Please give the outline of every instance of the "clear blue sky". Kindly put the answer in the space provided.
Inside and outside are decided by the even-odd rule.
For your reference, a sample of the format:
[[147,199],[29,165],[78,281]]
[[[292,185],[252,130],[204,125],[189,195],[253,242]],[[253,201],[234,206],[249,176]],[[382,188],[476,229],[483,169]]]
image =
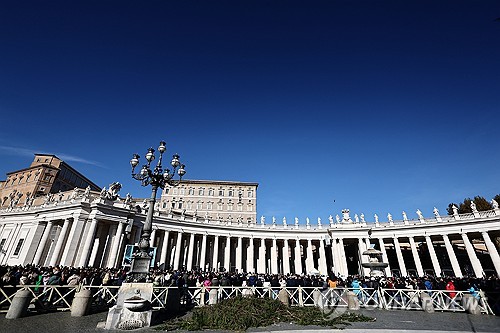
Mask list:
[[123,183],[122,196],[129,192],[135,197],[147,197],[150,191],[131,179],[129,163],[132,152],[143,155],[149,146],[156,147],[161,139],[167,140],[169,153],[178,152],[187,166],[188,178],[259,182],[258,215],[323,219],[346,208],[372,221],[374,212],[385,219],[388,212],[398,219],[404,209],[412,219],[419,208],[428,217],[436,205],[444,215],[447,204],[480,194],[489,199],[500,192],[500,21],[500,1],[115,1],[20,1],[3,1],[0,6],[0,175],[29,165],[33,152],[54,153],[103,187],[114,181]]

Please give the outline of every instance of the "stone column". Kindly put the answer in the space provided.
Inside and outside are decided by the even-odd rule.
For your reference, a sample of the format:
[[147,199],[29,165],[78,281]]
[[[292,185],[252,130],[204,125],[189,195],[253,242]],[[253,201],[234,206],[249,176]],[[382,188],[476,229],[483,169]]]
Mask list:
[[254,261],[254,240],[251,236],[251,238],[249,238],[249,245],[247,249],[247,272],[255,272]]
[[201,252],[200,265],[199,265],[201,270],[205,271],[206,261],[206,255],[207,239],[207,235],[205,232],[202,237]]
[[448,255],[451,263],[454,274],[457,277],[462,277],[462,275],[459,263],[456,256],[452,245],[449,239],[448,235],[445,234],[442,236],[444,241],[447,252]]
[[170,231],[166,230],[164,232],[163,242],[161,251],[160,264],[164,264],[164,269],[167,269],[167,265],[168,266],[166,261],[167,259],[168,248],[169,238],[169,232]]
[[320,244],[319,249],[318,248],[319,254],[319,259],[318,257],[319,263],[318,262],[319,267],[319,271],[320,271],[322,275],[328,275],[326,259],[325,247],[323,238],[319,240]]
[[258,260],[259,264],[259,272],[257,273],[266,273],[266,248],[265,239],[261,239],[261,243],[259,249],[259,256]]
[[468,255],[472,265],[474,272],[475,276],[479,278],[483,277],[483,270],[480,262],[476,255],[475,250],[466,233],[462,233],[461,235]]
[[432,241],[430,237],[426,235],[425,237],[427,245],[431,259],[436,276],[441,276],[441,270],[439,262],[437,257],[435,251]]
[[313,240],[309,239],[307,241],[307,247],[306,254],[307,252],[306,263],[306,267],[307,273],[311,272],[314,268],[314,264],[312,248],[312,241]]
[[497,277],[500,277],[500,256],[494,244],[489,236],[487,231],[484,231],[481,233],[484,241],[489,253],[495,268],[497,275]]
[[338,247],[341,258],[341,262],[342,264],[341,266],[343,271],[344,276],[347,276],[348,274],[347,260],[344,247],[343,239],[341,238],[339,238],[339,242]]
[[391,276],[391,270],[386,250],[385,245],[383,238],[379,238],[378,240],[379,240],[380,249],[382,253],[382,258],[383,262],[388,264],[388,266],[384,269],[385,271],[386,276]]
[[360,273],[363,273],[364,276],[369,276],[370,272],[370,269],[362,266],[362,263],[367,263],[369,260],[367,255],[362,255],[362,254],[366,249],[365,247],[366,245],[362,238],[358,238],[358,246],[359,258],[360,262],[359,265],[361,270]]
[[113,245],[111,251],[110,258],[108,262],[108,267],[109,267],[113,268],[117,266],[116,261],[119,255],[119,251],[121,243],[123,231],[124,229],[124,223],[118,222],[118,225],[114,239]]
[[230,255],[231,245],[231,237],[229,236],[226,237],[225,250],[224,261],[224,265],[228,273],[229,272],[231,271]]
[[66,218],[64,222],[62,229],[58,237],[58,239],[56,243],[52,257],[49,263],[49,266],[56,266],[58,263],[61,252],[65,239],[70,222],[70,218]]
[[424,275],[424,273],[420,258],[418,252],[414,238],[415,237],[409,237],[410,246],[411,246],[412,253],[416,268],[418,276],[423,277]]
[[398,261],[399,266],[401,273],[402,276],[405,277],[408,275],[407,272],[406,267],[399,242],[398,237],[394,236],[393,241],[394,239],[394,244]]
[[277,250],[277,242],[276,238],[273,238],[272,243],[271,252],[269,258],[270,256],[271,268],[271,274],[278,274],[278,258],[279,258]]
[[39,265],[40,263],[41,257],[46,246],[48,238],[52,229],[53,221],[48,221],[43,233],[42,237],[40,241],[33,260],[32,264],[35,265]]
[[289,249],[288,240],[284,238],[283,243],[282,255],[283,265],[283,273],[285,274],[289,274],[290,272],[290,260]]
[[241,273],[243,269],[242,262],[242,237],[238,237],[237,239],[236,256],[236,270],[239,272],[237,273]]
[[150,236],[150,247],[154,247],[156,244],[156,233],[157,229],[152,229]]
[[193,262],[194,244],[195,233],[191,233],[190,236],[189,246],[188,249],[187,268],[188,271],[192,270]]
[[[74,264],[73,259],[77,251],[77,250],[74,244],[75,240],[79,238],[78,236],[74,237],[77,232],[77,229],[81,229],[79,223],[78,225],[79,217],[77,214],[76,218],[68,218],[72,220],[71,227],[69,230],[67,238],[65,243],[66,243],[62,250],[62,256],[61,254],[60,264],[66,266],[73,266]],[[81,232],[81,230],[78,231]]]
[[175,251],[173,267],[174,270],[178,270],[180,265],[180,259],[182,248],[181,250],[182,243],[182,239],[183,233],[179,231],[178,230],[177,235],[176,246]]
[[220,236],[216,235],[214,237],[214,249],[212,261],[212,267],[217,273],[218,269],[218,265],[219,247],[219,237]]
[[90,257],[88,262],[88,266],[93,267],[99,266],[101,264],[95,264],[97,256],[97,253],[100,247],[100,243],[104,233],[104,226],[103,224],[99,224],[97,228],[96,233],[91,246],[91,250]]
[[295,268],[295,274],[300,274],[304,271],[302,270],[301,253],[300,246],[300,242],[297,238],[297,240],[295,240],[294,258]]
[[333,269],[332,273],[336,274],[334,275],[338,275],[340,274],[339,267],[339,262],[337,256],[338,256],[337,243],[337,239],[335,238],[334,237],[331,241],[331,247],[332,259]]

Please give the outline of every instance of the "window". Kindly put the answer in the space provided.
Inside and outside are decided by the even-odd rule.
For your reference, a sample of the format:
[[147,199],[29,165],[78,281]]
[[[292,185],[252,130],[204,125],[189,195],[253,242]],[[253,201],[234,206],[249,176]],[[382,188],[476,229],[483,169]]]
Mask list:
[[197,210],[202,210],[202,205],[204,204],[200,201],[198,201],[197,204]]
[[174,187],[173,192],[174,195],[178,194],[178,192],[177,188],[175,188]]
[[19,185],[24,177],[24,174],[23,176],[20,176],[18,183]]
[[19,255],[20,252],[23,244],[24,243],[24,239],[19,239],[18,243],[13,254],[15,256]]
[[27,182],[28,182],[31,176],[31,172],[30,174],[28,174],[26,181]]
[[213,189],[209,189],[208,195],[211,196],[215,195],[214,194],[214,190]]
[[184,202],[180,201],[178,203],[178,209],[182,209],[183,203]]
[[165,188],[164,192],[166,193],[164,194],[168,194],[169,192],[169,188]]
[[233,195],[233,191],[231,190],[228,191],[228,196],[232,197]]
[[230,202],[228,204],[228,210],[231,211],[233,210],[233,204],[234,203]]
[[202,189],[199,189],[199,195],[202,196],[204,195],[204,189],[200,188]]
[[163,202],[162,208],[165,209],[167,204],[166,202]]
[[184,195],[185,194],[185,190],[186,189],[182,188],[180,190],[180,195]]
[[223,208],[223,206],[222,202],[220,202],[217,204],[217,208],[220,212]]
[[240,203],[238,203],[238,211],[243,211],[243,205]]
[[253,195],[253,192],[252,191],[248,191],[247,195],[250,199]]
[[219,190],[219,196],[224,196],[224,190]]
[[252,204],[249,203],[247,206],[247,211],[252,211]]
[[45,181],[50,181],[52,176],[50,174],[46,174],[43,179]]
[[194,195],[194,190],[195,189],[191,188],[189,190],[189,195]]
[[172,201],[171,206],[172,209],[175,209],[175,203],[176,202]]

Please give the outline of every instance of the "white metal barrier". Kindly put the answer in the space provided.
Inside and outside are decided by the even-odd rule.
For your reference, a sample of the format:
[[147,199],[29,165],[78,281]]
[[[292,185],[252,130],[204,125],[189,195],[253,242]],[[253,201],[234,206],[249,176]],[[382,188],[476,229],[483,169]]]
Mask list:
[[[443,311],[464,312],[466,308],[464,301],[464,295],[470,295],[469,291],[425,290],[399,289],[342,288],[294,287],[285,288],[292,306],[318,306],[323,308],[342,307],[348,307],[348,292],[352,292],[357,298],[361,308],[374,308],[410,310],[423,310],[420,294],[425,293],[431,297],[435,311]],[[27,289],[32,293],[33,297],[32,303],[35,310],[69,310],[75,293],[82,288],[92,290],[93,306],[110,307],[116,303],[119,286],[82,286],[28,285],[30,286],[0,287],[0,312],[6,312],[18,289]],[[281,288],[263,287],[237,287],[233,286],[201,287],[162,287],[154,286],[153,291],[152,304],[154,308],[166,308],[169,292],[173,290],[180,293],[181,306],[202,306],[208,304],[209,290],[217,289],[217,300],[221,300],[243,295],[250,295],[262,298],[267,297],[277,299]],[[478,293],[478,305],[483,314],[494,314],[483,292]]]

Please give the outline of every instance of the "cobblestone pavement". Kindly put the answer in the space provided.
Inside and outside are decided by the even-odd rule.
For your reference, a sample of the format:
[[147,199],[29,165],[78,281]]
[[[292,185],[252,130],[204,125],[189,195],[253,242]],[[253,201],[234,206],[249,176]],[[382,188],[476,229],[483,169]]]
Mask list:
[[[355,333],[359,332],[382,333],[409,332],[425,333],[438,332],[500,332],[500,317],[480,315],[470,315],[462,313],[429,313],[412,311],[360,310],[364,314],[376,318],[376,322],[356,322],[342,331],[315,327],[303,327],[286,323],[263,328],[250,329],[249,332],[269,332],[288,331],[285,333],[300,332],[313,333],[342,332]],[[120,332],[124,331],[107,331],[97,328],[98,323],[106,321],[107,311],[77,318],[72,317],[68,311],[52,313],[33,315],[24,318],[12,320],[5,319],[5,313],[0,314],[0,333],[36,332],[41,333],[47,332],[54,333],[75,333],[92,332],[97,333]],[[152,328],[147,328],[134,331],[143,333],[158,332]]]

